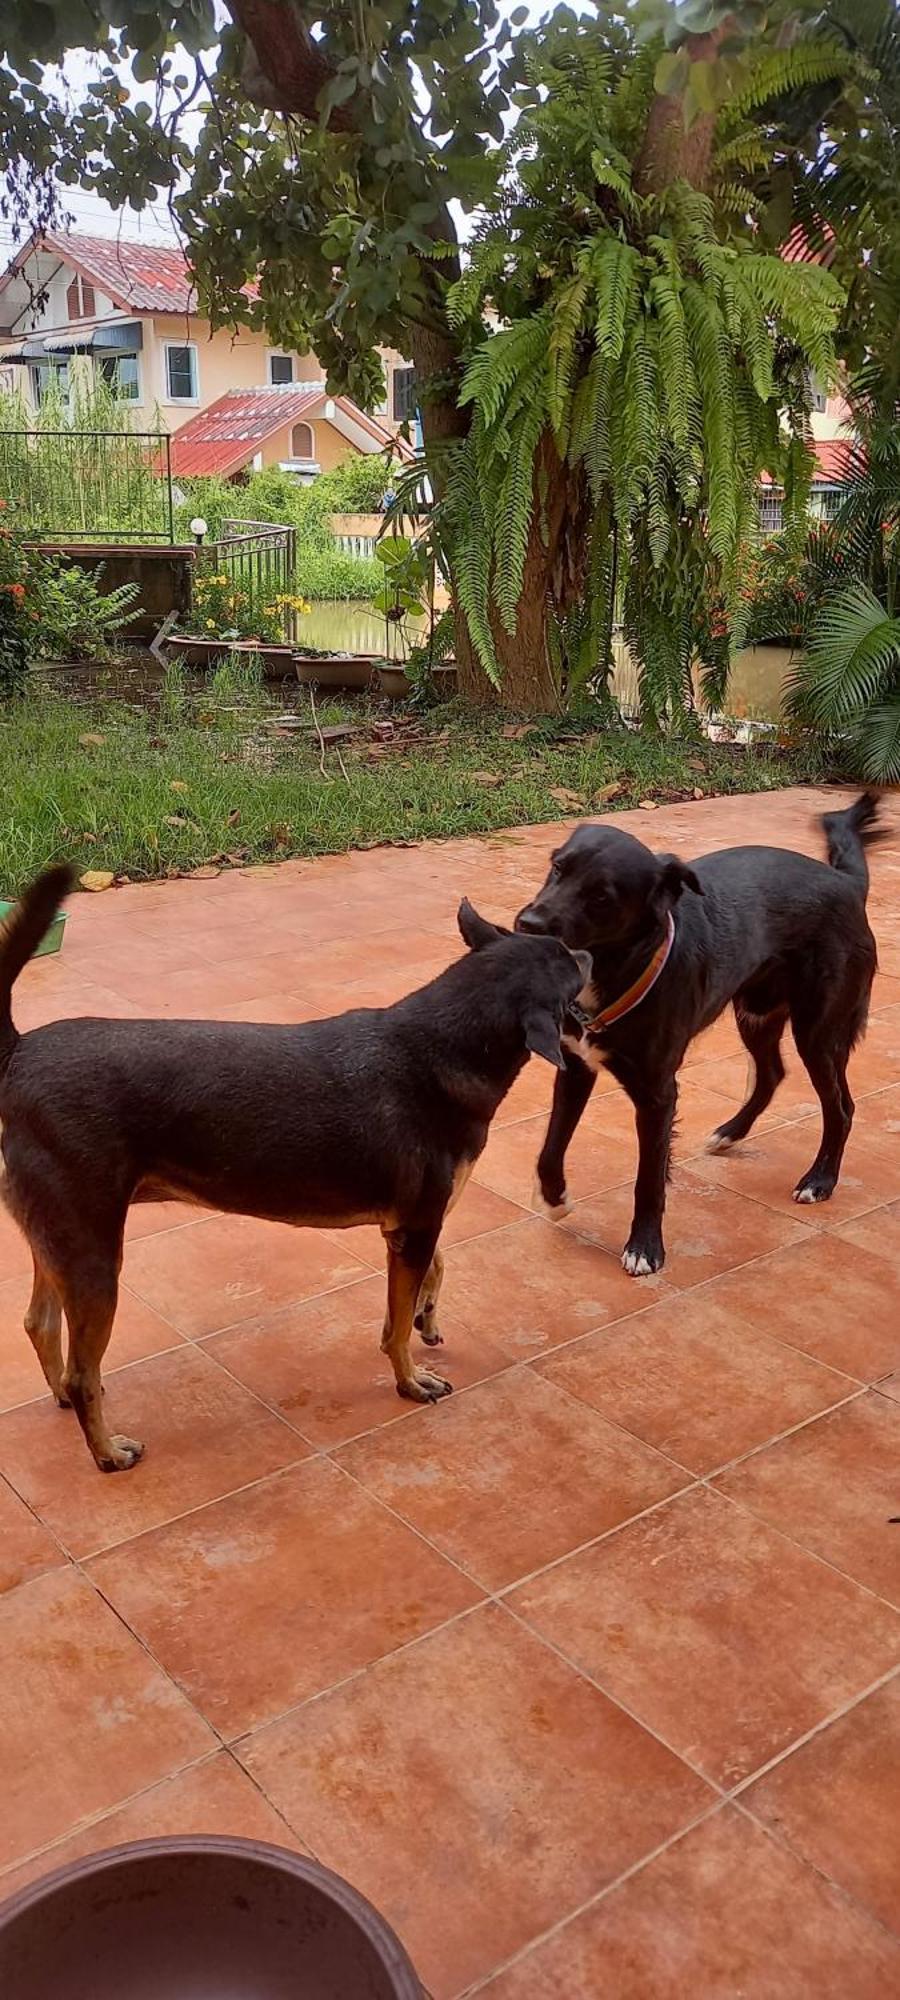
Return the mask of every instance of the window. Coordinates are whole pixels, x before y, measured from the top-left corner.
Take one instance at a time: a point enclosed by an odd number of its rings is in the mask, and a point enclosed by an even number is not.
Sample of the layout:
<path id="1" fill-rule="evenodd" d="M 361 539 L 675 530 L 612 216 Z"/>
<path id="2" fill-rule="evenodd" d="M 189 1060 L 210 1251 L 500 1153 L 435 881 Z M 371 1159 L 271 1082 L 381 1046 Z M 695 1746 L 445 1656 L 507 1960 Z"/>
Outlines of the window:
<path id="1" fill-rule="evenodd" d="M 292 457 L 296 459 L 312 459 L 314 455 L 314 444 L 311 426 L 304 421 L 293 426 L 291 438 L 291 449 Z"/>
<path id="2" fill-rule="evenodd" d="M 125 354 L 109 353 L 95 357 L 100 379 L 113 394 L 124 400 L 140 401 L 140 379 L 138 358 L 136 354 Z"/>
<path id="3" fill-rule="evenodd" d="M 415 371 L 412 367 L 396 368 L 393 373 L 393 417 L 395 422 L 405 422 L 415 418 L 417 397 Z"/>
<path id="4" fill-rule="evenodd" d="M 760 532 L 767 537 L 780 533 L 782 526 L 783 496 L 781 489 L 769 487 L 760 489 L 758 497 L 758 515 Z"/>
<path id="5" fill-rule="evenodd" d="M 279 386 L 291 384 L 294 379 L 294 364 L 292 356 L 278 353 L 269 353 L 269 381 L 271 386 Z"/>
<path id="6" fill-rule="evenodd" d="M 826 411 L 827 405 L 827 396 L 825 391 L 821 388 L 814 375 L 808 377 L 811 408 L 813 411 L 821 413 Z"/>
<path id="7" fill-rule="evenodd" d="M 166 370 L 166 390 L 168 401 L 197 402 L 199 393 L 198 386 L 197 351 L 196 347 L 193 343 L 182 345 L 167 345 L 165 350 Z"/>
<path id="8" fill-rule="evenodd" d="M 93 286 L 77 274 L 68 287 L 66 295 L 68 316 L 71 321 L 95 316 L 95 296 Z"/>
<path id="9" fill-rule="evenodd" d="M 30 370 L 33 402 L 36 408 L 40 408 L 48 396 L 56 395 L 63 401 L 67 400 L 69 391 L 69 374 L 67 362 L 46 360 L 32 366 Z"/>

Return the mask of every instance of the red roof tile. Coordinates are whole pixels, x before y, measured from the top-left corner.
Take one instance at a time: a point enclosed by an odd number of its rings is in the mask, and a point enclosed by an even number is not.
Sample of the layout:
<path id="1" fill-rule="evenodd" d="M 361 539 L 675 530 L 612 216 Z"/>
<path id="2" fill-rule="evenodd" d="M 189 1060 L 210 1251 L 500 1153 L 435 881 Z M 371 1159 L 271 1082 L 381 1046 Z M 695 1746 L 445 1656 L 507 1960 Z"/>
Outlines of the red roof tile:
<path id="1" fill-rule="evenodd" d="M 262 442 L 284 428 L 310 416 L 327 401 L 324 384 L 299 383 L 290 388 L 275 387 L 230 391 L 192 418 L 171 439 L 172 471 L 179 477 L 203 476 L 236 472 L 252 458 Z M 413 456 L 410 447 L 345 397 L 335 397 L 335 406 L 355 424 L 366 431 L 380 449 L 393 446 L 403 458 Z"/>
<path id="2" fill-rule="evenodd" d="M 833 233 L 827 225 L 823 228 L 824 244 L 818 248 L 813 248 L 810 244 L 804 228 L 798 224 L 781 247 L 780 255 L 784 261 L 815 263 L 827 266 L 833 259 L 836 247 Z"/>
<path id="3" fill-rule="evenodd" d="M 848 438 L 837 438 L 832 440 L 813 440 L 813 448 L 817 464 L 813 477 L 815 481 L 841 485 L 848 478 L 855 451 L 852 440 Z M 761 484 L 768 486 L 774 484 L 768 471 L 761 475 Z"/>
<path id="4" fill-rule="evenodd" d="M 46 234 L 42 239 L 44 246 L 72 264 L 120 309 L 141 312 L 187 313 L 196 310 L 195 294 L 184 255 L 179 248 L 141 244 L 127 239 L 98 237 L 74 232 L 70 234 Z"/>

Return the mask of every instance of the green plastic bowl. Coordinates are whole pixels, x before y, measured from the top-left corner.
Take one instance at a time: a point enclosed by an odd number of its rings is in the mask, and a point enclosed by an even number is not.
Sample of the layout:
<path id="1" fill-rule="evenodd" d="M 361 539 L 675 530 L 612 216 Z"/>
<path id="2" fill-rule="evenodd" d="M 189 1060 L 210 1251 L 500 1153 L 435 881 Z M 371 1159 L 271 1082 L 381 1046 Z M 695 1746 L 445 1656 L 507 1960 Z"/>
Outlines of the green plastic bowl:
<path id="1" fill-rule="evenodd" d="M 36 950 L 34 957 L 58 953 L 62 947 L 64 930 L 66 922 L 66 912 L 60 911 L 54 919 Z M 16 906 L 13 902 L 0 900 L 0 922 L 3 922 Z"/>

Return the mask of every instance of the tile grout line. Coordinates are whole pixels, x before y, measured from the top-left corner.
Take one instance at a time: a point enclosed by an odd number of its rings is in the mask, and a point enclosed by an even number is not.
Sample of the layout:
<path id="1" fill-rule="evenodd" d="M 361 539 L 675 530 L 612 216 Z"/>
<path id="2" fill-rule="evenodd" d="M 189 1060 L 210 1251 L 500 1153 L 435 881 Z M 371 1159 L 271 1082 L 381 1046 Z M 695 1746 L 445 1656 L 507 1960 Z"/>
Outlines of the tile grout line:
<path id="1" fill-rule="evenodd" d="M 728 1800 L 716 1799 L 692 1820 L 622 1872 L 593 1895 L 571 1910 L 486 1974 L 459 1991 L 452 2000 L 475 2000 L 475 1996 L 485 1991 L 496 1978 L 529 1958 L 534 1951 L 566 1930 L 569 1925 L 602 1903 L 609 1896 L 703 1825 L 717 1817 L 727 1808 Z M 575 2000 L 575 1995 L 570 1995 L 568 2000 Z"/>
<path id="2" fill-rule="evenodd" d="M 878 1913 L 823 1867 L 795 1847 L 779 1827 L 758 1820 L 738 1798 L 733 1803 L 734 1808 L 746 1822 L 765 1834 L 779 1850 L 790 1856 L 814 1876 L 853 1911 L 879 1930 L 900 1952 L 900 1929 L 892 1929 Z"/>
<path id="3" fill-rule="evenodd" d="M 874 1695 L 900 1677 L 900 1659 L 891 1668 L 834 1710 L 736 1785 L 728 1792 L 728 1802 L 739 1804 L 745 1794 L 818 1737 L 826 1732 Z M 748 1806 L 743 1808 L 756 1821 L 756 1817 Z M 768 1822 L 759 1819 L 757 1823 L 767 1827 Z"/>
<path id="4" fill-rule="evenodd" d="M 852 1585 L 884 1609 L 892 1613 L 898 1622 L 898 1634 L 900 1634 L 900 1605 L 884 1597 L 870 1585 L 841 1568 L 835 1561 L 811 1548 L 808 1544 L 799 1542 L 785 1530 L 777 1526 L 745 1501 L 736 1499 L 728 1493 L 709 1486 L 703 1481 L 704 1486 L 738 1511 L 748 1516 L 789 1545 L 799 1549 L 822 1567 Z M 859 1400 L 851 1397 L 848 1401 Z"/>

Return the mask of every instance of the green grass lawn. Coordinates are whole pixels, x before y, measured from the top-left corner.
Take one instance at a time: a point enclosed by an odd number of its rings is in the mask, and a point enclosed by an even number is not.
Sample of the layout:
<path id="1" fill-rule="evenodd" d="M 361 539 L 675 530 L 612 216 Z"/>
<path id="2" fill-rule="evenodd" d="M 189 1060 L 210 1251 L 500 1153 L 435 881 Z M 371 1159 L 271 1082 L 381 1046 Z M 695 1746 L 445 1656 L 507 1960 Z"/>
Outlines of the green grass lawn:
<path id="1" fill-rule="evenodd" d="M 95 696 L 84 702 L 47 684 L 0 708 L 0 894 L 14 894 L 42 865 L 69 857 L 79 870 L 106 870 L 135 879 L 156 878 L 230 858 L 230 865 L 336 851 L 388 841 L 448 837 L 683 797 L 774 788 L 822 775 L 814 751 L 794 753 L 645 738 L 623 729 L 608 732 L 589 720 L 528 725 L 464 716 L 447 707 L 416 718 L 357 702 L 317 707 L 322 728 L 344 720 L 356 725 L 355 735 L 320 750 L 307 695 L 290 694 L 303 728 L 280 735 L 273 723 L 286 701 L 220 674 L 209 686 L 189 691 L 174 674 L 147 705 Z M 395 727 L 391 743 L 376 741 L 376 726 L 390 719 Z"/>

